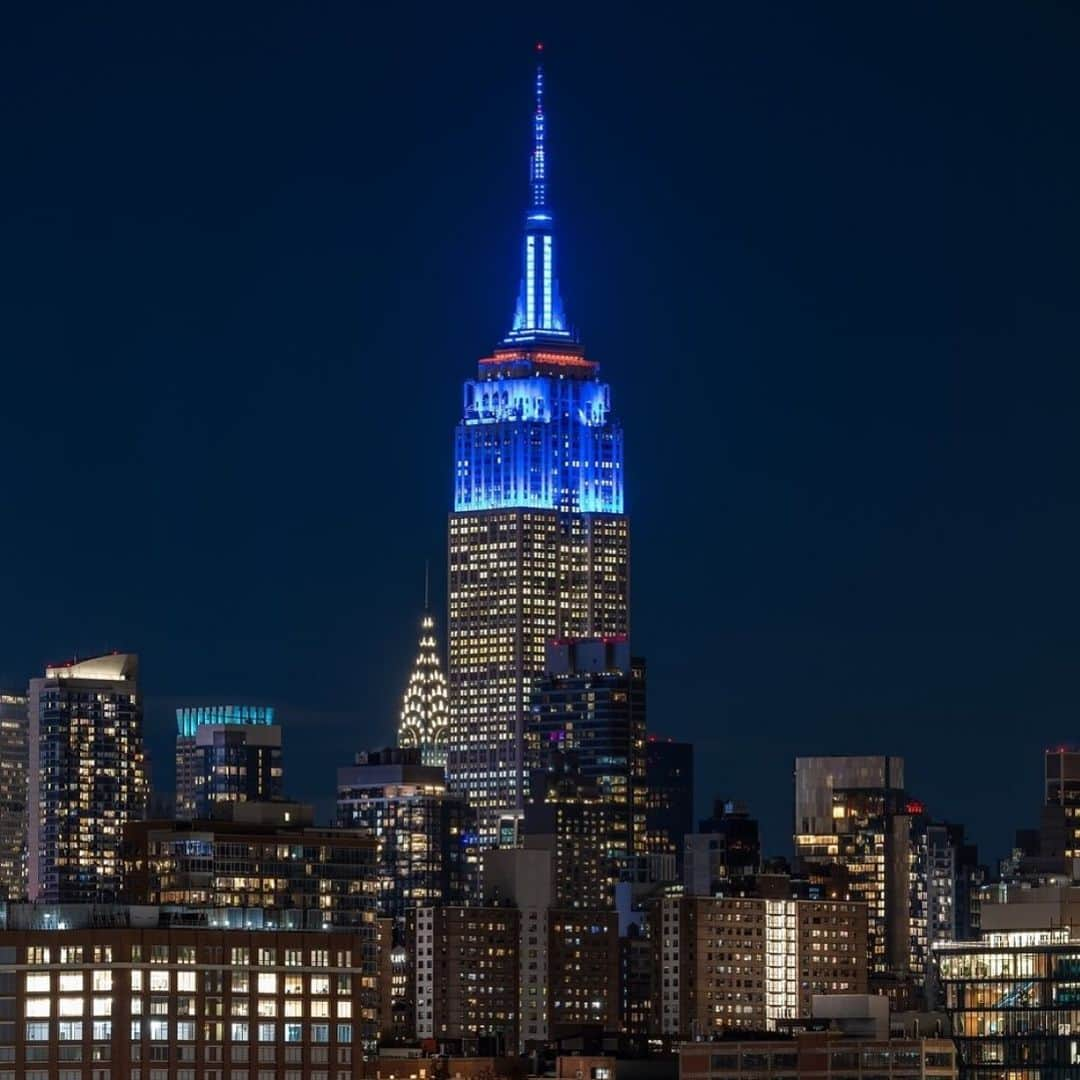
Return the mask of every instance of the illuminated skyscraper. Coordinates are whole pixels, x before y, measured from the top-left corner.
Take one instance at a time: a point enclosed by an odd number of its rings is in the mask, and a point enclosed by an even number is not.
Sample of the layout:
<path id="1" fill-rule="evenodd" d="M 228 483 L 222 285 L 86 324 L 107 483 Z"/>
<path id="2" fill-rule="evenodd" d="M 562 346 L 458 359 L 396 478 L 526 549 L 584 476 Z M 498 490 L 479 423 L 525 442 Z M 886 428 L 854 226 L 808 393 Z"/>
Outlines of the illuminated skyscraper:
<path id="1" fill-rule="evenodd" d="M 31 680 L 29 694 L 29 826 L 28 831 L 29 899 L 52 903 L 108 903 L 118 900 L 122 886 L 121 842 L 124 824 L 144 817 L 149 788 L 142 732 L 142 704 L 138 686 L 138 657 L 131 654 L 112 654 L 46 668 L 44 677 Z"/>
<path id="2" fill-rule="evenodd" d="M 426 603 L 421 623 L 419 650 L 404 695 L 398 737 L 399 746 L 403 748 L 419 748 L 423 765 L 442 767 L 446 765 L 449 718 L 449 698 L 446 678 L 443 674 L 435 634 L 435 621 Z"/>
<path id="3" fill-rule="evenodd" d="M 26 829 L 28 750 L 27 701 L 26 694 L 0 692 L 0 899 L 22 899 L 26 892 Z"/>
<path id="4" fill-rule="evenodd" d="M 214 816 L 215 803 L 275 800 L 283 797 L 282 729 L 274 723 L 273 707 L 225 705 L 176 709 L 177 732 L 176 747 L 176 817 L 181 820 L 206 819 Z"/>
<path id="5" fill-rule="evenodd" d="M 629 633 L 629 523 L 623 509 L 623 434 L 612 413 L 610 387 L 599 379 L 599 364 L 587 358 L 564 314 L 555 267 L 554 217 L 548 202 L 543 69 L 537 64 L 528 208 L 525 215 L 522 283 L 510 331 L 491 356 L 479 360 L 477 376 L 464 384 L 463 416 L 456 430 L 454 509 L 449 524 L 449 676 L 451 696 L 448 778 L 479 809 L 481 838 L 486 844 L 515 838 L 525 796 L 524 736 L 533 690 L 544 669 L 546 644 L 551 638 L 618 635 Z"/>

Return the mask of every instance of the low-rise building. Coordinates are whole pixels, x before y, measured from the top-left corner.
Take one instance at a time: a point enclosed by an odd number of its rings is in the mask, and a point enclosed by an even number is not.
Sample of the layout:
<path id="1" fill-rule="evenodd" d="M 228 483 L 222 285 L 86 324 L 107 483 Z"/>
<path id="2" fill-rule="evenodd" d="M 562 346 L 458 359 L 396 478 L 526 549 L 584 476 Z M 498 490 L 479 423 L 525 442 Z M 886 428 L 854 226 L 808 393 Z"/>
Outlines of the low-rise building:
<path id="1" fill-rule="evenodd" d="M 212 913 L 156 908 L 8 905 L 0 932 L 0 1080 L 229 1080 L 239 1074 L 307 1080 L 332 1076 L 337 1080 L 363 1077 L 362 1057 L 375 1035 L 373 925 L 337 930 L 254 929 L 211 926 Z"/>
<path id="2" fill-rule="evenodd" d="M 984 890 L 981 906 L 983 934 L 978 942 L 939 942 L 933 949 L 941 1005 L 949 1015 L 960 1058 L 961 1075 L 976 1080 L 992 1077 L 1057 1077 L 1080 1075 L 1080 890 L 1080 886 L 1000 887 Z"/>
<path id="3" fill-rule="evenodd" d="M 952 1080 L 958 1076 L 953 1043 L 947 1038 L 901 1038 L 865 1039 L 828 1031 L 806 1031 L 784 1038 L 747 1040 L 727 1039 L 683 1045 L 679 1054 L 679 1080 L 872 1080 L 932 1080 Z"/>
<path id="4" fill-rule="evenodd" d="M 830 993 L 865 993 L 868 989 L 866 904 L 861 902 L 676 896 L 660 898 L 653 913 L 652 937 L 656 980 L 653 1032 L 668 1038 L 710 1037 L 728 1030 L 775 1030 L 780 1021 L 810 1016 L 812 995 Z"/>

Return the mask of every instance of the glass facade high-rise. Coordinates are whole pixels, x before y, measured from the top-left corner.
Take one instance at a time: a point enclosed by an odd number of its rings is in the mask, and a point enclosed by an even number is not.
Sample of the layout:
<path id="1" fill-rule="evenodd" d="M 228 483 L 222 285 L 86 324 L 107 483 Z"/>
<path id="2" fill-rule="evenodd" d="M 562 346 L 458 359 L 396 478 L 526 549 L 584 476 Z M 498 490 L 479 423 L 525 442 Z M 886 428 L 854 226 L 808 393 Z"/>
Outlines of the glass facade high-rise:
<path id="1" fill-rule="evenodd" d="M 611 832 L 604 838 L 605 856 L 621 868 L 643 848 L 645 828 L 646 681 L 644 659 L 632 658 L 626 638 L 556 640 L 548 644 L 546 672 L 533 697 L 531 716 L 526 735 L 529 770 L 574 771 L 596 788 L 599 799 L 610 805 Z M 536 777 L 531 778 L 530 788 L 536 787 Z"/>
<path id="2" fill-rule="evenodd" d="M 112 654 L 46 668 L 45 677 L 31 680 L 29 694 L 29 899 L 53 903 L 109 903 L 118 899 L 122 890 L 122 829 L 127 822 L 144 817 L 149 788 L 142 729 L 142 703 L 138 685 L 138 658 L 131 654 Z"/>
<path id="3" fill-rule="evenodd" d="M 342 827 L 361 830 L 377 840 L 374 890 L 378 915 L 394 919 L 396 940 L 400 941 L 407 910 L 435 902 L 462 903 L 469 898 L 475 868 L 473 814 L 459 793 L 448 791 L 442 767 L 422 763 L 420 748 L 409 747 L 359 753 L 355 765 L 338 768 L 337 823 Z"/>
<path id="4" fill-rule="evenodd" d="M 488 844 L 516 837 L 527 787 L 524 740 L 533 689 L 544 671 L 546 643 L 553 638 L 618 635 L 629 633 L 629 524 L 624 512 L 622 431 L 612 413 L 610 389 L 566 322 L 558 286 L 554 216 L 548 201 L 543 69 L 538 65 L 520 294 L 509 334 L 464 385 L 463 415 L 456 429 L 454 499 L 448 537 L 450 728 L 447 777 L 478 808 L 481 839 Z"/>
<path id="5" fill-rule="evenodd" d="M 26 891 L 26 831 L 28 746 L 27 696 L 23 693 L 0 692 L 0 899 L 14 900 L 24 898 Z"/>

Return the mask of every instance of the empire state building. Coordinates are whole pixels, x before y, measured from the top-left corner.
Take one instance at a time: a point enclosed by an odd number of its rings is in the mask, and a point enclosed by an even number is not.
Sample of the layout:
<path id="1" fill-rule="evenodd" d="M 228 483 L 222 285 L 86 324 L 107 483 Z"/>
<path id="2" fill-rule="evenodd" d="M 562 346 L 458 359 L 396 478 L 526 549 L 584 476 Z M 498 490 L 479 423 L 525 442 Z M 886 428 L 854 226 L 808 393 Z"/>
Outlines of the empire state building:
<path id="1" fill-rule="evenodd" d="M 544 669 L 546 642 L 556 638 L 629 634 L 629 521 L 624 513 L 623 434 L 612 413 L 610 388 L 568 324 L 559 290 L 555 222 L 549 199 L 542 47 L 538 46 L 527 207 L 524 217 L 521 284 L 510 330 L 463 387 L 463 415 L 456 429 L 454 501 L 448 533 L 450 719 L 447 778 L 478 810 L 480 840 L 484 845 L 514 843 L 527 789 L 523 746 L 533 690 Z"/>

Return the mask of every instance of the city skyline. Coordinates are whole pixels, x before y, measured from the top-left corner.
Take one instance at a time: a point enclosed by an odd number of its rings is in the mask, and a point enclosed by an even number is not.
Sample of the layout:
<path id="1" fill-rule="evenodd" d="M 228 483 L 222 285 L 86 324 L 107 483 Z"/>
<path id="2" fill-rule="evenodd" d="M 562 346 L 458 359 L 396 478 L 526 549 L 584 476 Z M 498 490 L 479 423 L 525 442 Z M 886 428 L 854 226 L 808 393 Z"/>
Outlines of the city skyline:
<path id="1" fill-rule="evenodd" d="M 628 113 L 646 107 L 646 91 L 631 80 L 616 94 L 601 85 L 628 41 L 617 33 L 593 74 L 583 74 L 582 50 L 596 47 L 600 29 L 585 22 L 579 42 L 553 39 L 559 156 L 577 165 L 560 190 L 575 317 L 615 383 L 626 429 L 635 549 L 634 650 L 650 661 L 650 719 L 658 732 L 697 743 L 700 755 L 699 812 L 717 796 L 741 799 L 763 820 L 766 850 L 786 850 L 791 761 L 795 754 L 878 753 L 905 757 L 909 784 L 936 816 L 966 822 L 991 860 L 1038 808 L 1042 747 L 1065 738 L 1077 714 L 1069 550 L 1078 515 L 1065 471 L 1075 440 L 1065 407 L 1076 384 L 1055 368 L 1073 309 L 1044 282 L 1060 337 L 1044 341 L 1023 320 L 995 322 L 993 275 L 976 267 L 979 213 L 960 202 L 974 183 L 973 206 L 995 205 L 1024 180 L 970 179 L 936 141 L 949 131 L 918 93 L 898 104 L 889 95 L 906 85 L 886 54 L 865 106 L 842 106 L 840 75 L 797 106 L 782 82 L 783 107 L 725 111 L 718 129 L 740 153 L 725 155 L 721 205 L 698 238 L 667 239 L 639 212 L 660 203 L 680 231 L 706 203 L 689 166 L 721 165 L 692 143 L 689 118 L 666 134 L 617 116 L 608 133 L 597 116 L 626 96 Z M 452 412 L 463 367 L 502 328 L 520 185 L 518 149 L 524 37 L 517 26 L 494 54 L 492 80 L 507 104 L 490 103 L 491 87 L 418 45 L 463 115 L 484 118 L 450 128 L 466 149 L 425 124 L 420 90 L 380 132 L 407 167 L 433 157 L 468 229 L 425 204 L 403 249 L 424 259 L 390 258 L 384 279 L 355 290 L 370 225 L 359 204 L 390 192 L 363 179 L 376 162 L 335 151 L 348 116 L 377 120 L 363 93 L 336 103 L 303 148 L 316 181 L 298 166 L 260 187 L 245 219 L 243 192 L 257 177 L 227 153 L 221 206 L 197 183 L 193 232 L 184 227 L 185 198 L 147 164 L 150 187 L 168 194 L 133 199 L 130 221 L 104 196 L 100 209 L 72 201 L 71 235 L 53 219 L 8 222 L 29 283 L 45 295 L 40 338 L 14 286 L 11 350 L 28 358 L 14 385 L 30 390 L 86 393 L 110 420 L 89 445 L 49 419 L 15 422 L 29 467 L 10 494 L 24 506 L 67 473 L 96 490 L 111 476 L 132 487 L 129 530 L 84 536 L 79 550 L 39 529 L 37 551 L 9 535 L 6 562 L 43 591 L 41 614 L 16 582 L 19 633 L 1 638 L 4 683 L 18 690 L 49 661 L 117 646 L 139 653 L 148 694 L 145 719 L 157 788 L 169 787 L 173 707 L 235 699 L 277 705 L 289 753 L 291 795 L 333 790 L 333 769 L 361 748 L 393 742 L 401 688 L 413 660 L 418 566 L 440 552 Z M 104 278 L 130 282 L 125 261 L 140 253 L 181 300 L 139 291 L 112 355 L 106 327 L 77 315 L 101 287 L 63 270 L 49 290 L 29 242 L 45 232 L 44 252 L 82 264 L 81 227 L 116 219 Z M 845 162 L 901 216 L 864 246 L 851 235 L 878 199 L 845 187 L 850 212 L 823 191 L 845 168 L 799 140 L 800 125 L 828 102 L 840 115 L 819 137 L 834 151 L 847 126 L 874 117 L 895 141 L 869 133 L 870 151 Z M 915 138 L 926 124 L 942 169 L 920 187 L 918 170 L 897 162 L 891 188 L 875 156 Z M 318 265 L 319 287 L 291 300 L 304 315 L 267 317 L 285 335 L 276 350 L 263 326 L 252 349 L 242 329 L 293 294 L 301 256 Z M 224 304 L 224 278 L 191 290 L 166 264 L 176 252 L 189 270 L 220 252 L 241 281 L 235 310 Z M 808 188 L 772 187 L 785 203 L 739 199 L 789 144 Z M 290 257 L 259 274 L 237 254 L 235 228 L 244 239 L 284 237 Z M 190 150 L 209 102 L 167 108 L 160 91 L 149 98 Z M 389 409 L 406 401 L 401 427 L 364 428 L 366 379 Z M 835 230 L 800 224 L 786 244 L 777 233 L 813 196 L 823 198 Z M 417 336 L 413 304 L 457 322 L 435 351 Z M 967 122 L 965 152 L 990 145 L 972 101 L 956 90 L 949 106 Z M 703 485 L 716 499 L 671 537 L 660 524 Z M 700 119 L 691 76 L 648 92 Z M 354 547 L 375 517 L 390 516 L 406 535 L 392 545 Z M 906 324 L 883 293 L 904 283 L 931 311 Z M 724 53 L 727 88 L 751 95 L 769 84 Z M 1020 211 L 1000 225 L 1012 259 L 1030 266 Z M 851 77 L 860 63 L 837 26 L 817 29 Z M 122 174 L 123 153 L 90 169 L 86 199 Z M 130 102 L 117 120 L 88 122 L 111 145 L 141 114 Z M 864 287 L 840 264 L 858 253 L 873 257 L 879 288 Z M 390 452 L 404 475 L 394 482 L 355 465 Z M 128 442 L 110 410 L 139 406 L 139 436 Z M 789 338 L 761 328 L 774 304 L 800 329 Z M 720 331 L 686 327 L 717 294 Z M 843 254 L 810 271 L 807 260 L 834 233 Z M 27 207 L 63 206 L 64 188 L 53 179 Z M 119 554 L 150 588 L 116 587 Z M 900 234 L 906 226 L 939 257 L 934 271 Z M 750 115 L 781 128 L 764 146 L 747 128 Z M 1023 343 L 1027 380 L 1018 391 L 1007 362 Z M 91 80 L 91 103 L 116 107 L 115 88 Z M 411 375 L 378 373 L 380 349 L 401 367 L 411 355 Z M 373 350 L 359 332 L 377 312 L 385 324 Z M 960 782 L 941 757 L 975 754 Z M 308 207 L 313 240 L 298 205 L 329 191 L 329 208 Z M 676 41 L 661 37 L 656 54 L 672 72 Z M 702 278 L 705 237 L 723 267 Z M 672 566 L 686 567 L 694 587 L 671 590 Z M 357 656 L 371 697 L 354 705 Z M 468 280 L 458 293 L 448 274 L 465 257 Z M 355 215 L 337 236 L 332 215 L 347 205 Z M 36 116 L 56 125 L 56 103 L 41 100 Z M 1048 238 L 1037 249 L 1050 271 L 1058 250 Z M 152 253 L 135 237 L 145 228 L 161 245 Z M 265 133 L 247 132 L 268 165 Z M 482 176 L 498 179 L 484 195 L 470 193 Z M 714 702 L 712 717 L 691 711 L 698 700 Z M 149 145 L 162 155 L 168 139 L 154 131 Z M 748 40 L 763 28 L 743 14 Z M 141 70 L 125 51 L 121 71 Z M 915 205 L 894 209 L 906 189 Z"/>

